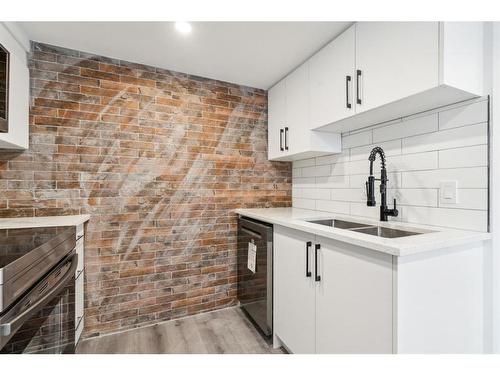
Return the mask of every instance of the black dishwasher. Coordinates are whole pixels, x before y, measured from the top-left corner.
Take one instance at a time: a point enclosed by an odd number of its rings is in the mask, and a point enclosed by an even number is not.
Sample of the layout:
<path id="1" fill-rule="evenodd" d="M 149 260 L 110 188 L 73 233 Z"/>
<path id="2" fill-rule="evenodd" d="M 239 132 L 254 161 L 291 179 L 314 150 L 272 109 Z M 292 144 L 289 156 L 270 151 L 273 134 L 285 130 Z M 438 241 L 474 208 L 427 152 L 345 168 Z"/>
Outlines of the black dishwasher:
<path id="1" fill-rule="evenodd" d="M 241 307 L 260 328 L 266 336 L 272 335 L 273 287 L 273 229 L 272 225 L 249 218 L 245 217 L 240 217 L 238 223 L 237 258 L 237 295 Z"/>

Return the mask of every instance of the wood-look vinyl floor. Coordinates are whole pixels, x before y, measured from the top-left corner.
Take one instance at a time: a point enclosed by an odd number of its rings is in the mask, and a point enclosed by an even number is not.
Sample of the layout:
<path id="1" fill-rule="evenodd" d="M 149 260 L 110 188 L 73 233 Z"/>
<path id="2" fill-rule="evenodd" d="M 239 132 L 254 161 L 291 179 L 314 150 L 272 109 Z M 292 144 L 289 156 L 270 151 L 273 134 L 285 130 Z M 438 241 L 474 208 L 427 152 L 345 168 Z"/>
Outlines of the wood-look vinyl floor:
<path id="1" fill-rule="evenodd" d="M 282 350 L 272 348 L 272 344 L 266 341 L 239 307 L 235 307 L 197 315 L 171 321 L 159 324 L 81 341 L 76 349 L 78 354 L 172 354 L 223 354 L 227 353 L 236 354 L 283 354 Z"/>

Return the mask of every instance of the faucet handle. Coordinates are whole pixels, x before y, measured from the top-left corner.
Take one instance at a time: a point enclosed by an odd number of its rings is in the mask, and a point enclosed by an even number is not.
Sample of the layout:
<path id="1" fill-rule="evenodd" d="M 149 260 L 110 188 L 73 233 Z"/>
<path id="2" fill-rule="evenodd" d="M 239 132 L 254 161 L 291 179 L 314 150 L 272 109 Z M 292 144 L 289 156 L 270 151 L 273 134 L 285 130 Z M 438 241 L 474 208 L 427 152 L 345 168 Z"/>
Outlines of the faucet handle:
<path id="1" fill-rule="evenodd" d="M 393 202 L 393 206 L 392 213 L 393 211 L 393 216 L 397 217 L 399 213 L 397 209 L 396 198 L 394 198 Z"/>

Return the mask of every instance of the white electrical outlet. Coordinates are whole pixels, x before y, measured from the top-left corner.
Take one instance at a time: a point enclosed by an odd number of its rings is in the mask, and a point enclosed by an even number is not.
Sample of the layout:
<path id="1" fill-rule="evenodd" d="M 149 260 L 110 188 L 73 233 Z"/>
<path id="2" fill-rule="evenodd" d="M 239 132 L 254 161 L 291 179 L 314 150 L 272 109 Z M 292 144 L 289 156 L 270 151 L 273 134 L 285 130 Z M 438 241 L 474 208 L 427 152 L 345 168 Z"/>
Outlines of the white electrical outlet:
<path id="1" fill-rule="evenodd" d="M 440 189 L 439 196 L 440 204 L 457 204 L 458 202 L 457 191 L 457 181 L 441 181 L 440 184 Z"/>

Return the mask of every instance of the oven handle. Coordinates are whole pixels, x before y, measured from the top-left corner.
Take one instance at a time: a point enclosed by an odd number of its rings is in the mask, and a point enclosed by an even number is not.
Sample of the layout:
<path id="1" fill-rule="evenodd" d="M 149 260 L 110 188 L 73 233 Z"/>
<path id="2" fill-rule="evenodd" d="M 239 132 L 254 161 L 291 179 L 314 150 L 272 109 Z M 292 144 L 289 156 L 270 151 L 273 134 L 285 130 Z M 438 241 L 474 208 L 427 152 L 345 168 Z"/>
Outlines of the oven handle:
<path id="1" fill-rule="evenodd" d="M 8 336 L 19 329 L 19 327 L 35 313 L 40 310 L 56 295 L 65 287 L 69 279 L 74 276 L 78 262 L 78 254 L 75 253 L 70 259 L 71 265 L 69 270 L 51 290 L 26 310 L 8 322 L 0 324 L 0 336 Z"/>

